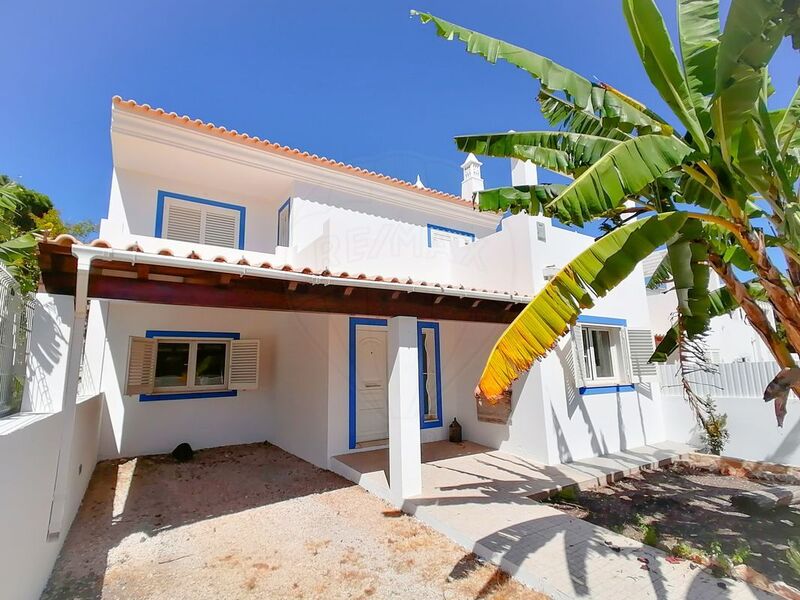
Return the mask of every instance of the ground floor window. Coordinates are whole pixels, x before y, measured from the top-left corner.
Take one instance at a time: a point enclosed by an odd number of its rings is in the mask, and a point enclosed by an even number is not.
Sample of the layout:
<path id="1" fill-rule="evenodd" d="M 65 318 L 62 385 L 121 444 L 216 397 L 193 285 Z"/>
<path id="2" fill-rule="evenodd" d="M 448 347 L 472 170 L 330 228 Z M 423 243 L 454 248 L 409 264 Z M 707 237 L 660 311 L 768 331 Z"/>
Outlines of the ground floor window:
<path id="1" fill-rule="evenodd" d="M 224 389 L 227 381 L 229 341 L 183 340 L 167 339 L 156 339 L 156 363 L 154 381 L 154 391 L 178 391 Z"/>
<path id="2" fill-rule="evenodd" d="M 606 386 L 628 385 L 631 381 L 629 364 L 630 363 L 625 320 L 587 316 L 581 317 L 573 329 L 573 356 L 576 384 L 580 388 L 596 388 Z"/>
<path id="3" fill-rule="evenodd" d="M 145 337 L 130 337 L 128 371 L 126 379 L 126 395 L 140 394 L 140 400 L 155 400 L 234 395 L 239 390 L 258 388 L 260 340 L 241 340 L 239 333 L 164 331 L 152 330 L 146 332 Z"/>
<path id="4" fill-rule="evenodd" d="M 418 334 L 420 390 L 420 401 L 422 428 L 442 426 L 441 406 L 442 402 L 441 385 L 441 371 L 439 341 L 439 328 L 438 323 L 419 322 L 418 327 Z"/>

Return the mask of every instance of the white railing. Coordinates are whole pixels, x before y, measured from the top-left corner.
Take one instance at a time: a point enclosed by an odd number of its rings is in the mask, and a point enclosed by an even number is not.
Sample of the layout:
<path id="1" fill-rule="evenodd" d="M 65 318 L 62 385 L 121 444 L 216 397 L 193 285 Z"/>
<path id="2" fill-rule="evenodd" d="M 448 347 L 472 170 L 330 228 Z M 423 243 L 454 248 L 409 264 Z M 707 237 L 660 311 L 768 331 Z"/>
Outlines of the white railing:
<path id="1" fill-rule="evenodd" d="M 762 398 L 767 385 L 780 370 L 776 362 L 736 362 L 713 365 L 716 372 L 710 373 L 702 372 L 692 373 L 688 378 L 692 385 L 692 389 L 701 396 L 746 398 L 751 397 Z M 678 396 L 682 394 L 677 364 L 657 365 L 658 379 L 663 394 Z"/>
<path id="2" fill-rule="evenodd" d="M 32 299 L 22 294 L 17 283 L 4 267 L 0 264 L 0 417 L 19 412 L 25 379 L 25 368 L 33 306 Z"/>

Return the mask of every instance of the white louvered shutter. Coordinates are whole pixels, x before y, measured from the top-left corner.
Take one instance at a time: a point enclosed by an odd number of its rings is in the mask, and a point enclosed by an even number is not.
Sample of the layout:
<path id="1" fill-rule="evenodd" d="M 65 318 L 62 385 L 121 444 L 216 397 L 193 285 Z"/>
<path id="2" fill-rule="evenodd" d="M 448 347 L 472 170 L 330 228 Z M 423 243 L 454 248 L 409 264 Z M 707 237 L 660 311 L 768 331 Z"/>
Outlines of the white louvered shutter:
<path id="1" fill-rule="evenodd" d="M 572 364 L 575 386 L 578 388 L 585 387 L 584 358 L 583 337 L 582 329 L 580 325 L 574 325 L 571 330 L 572 346 L 573 353 L 572 360 Z"/>
<path id="2" fill-rule="evenodd" d="M 239 247 L 240 212 L 237 210 L 214 206 L 172 198 L 167 198 L 165 204 L 165 220 L 163 234 L 165 238 L 186 242 L 213 245 L 232 248 Z"/>
<path id="3" fill-rule="evenodd" d="M 247 340 L 232 340 L 230 350 L 230 365 L 229 388 L 237 390 L 250 390 L 258 388 L 259 380 L 259 367 L 260 341 L 249 339 Z"/>
<path id="4" fill-rule="evenodd" d="M 139 337 L 130 337 L 129 342 L 128 364 L 125 389 L 125 395 L 133 395 L 152 392 L 154 387 L 156 356 L 156 341 L 152 339 Z"/>
<path id="5" fill-rule="evenodd" d="M 188 202 L 176 201 L 169 199 L 166 204 L 166 219 L 164 234 L 165 238 L 181 241 L 197 243 L 202 243 L 202 230 L 203 212 L 201 207 Z"/>
<path id="6" fill-rule="evenodd" d="M 203 227 L 203 243 L 212 245 L 235 248 L 238 246 L 239 219 L 239 215 L 238 211 L 226 209 L 210 209 L 205 212 Z"/>
<path id="7" fill-rule="evenodd" d="M 647 329 L 630 329 L 628 332 L 628 341 L 633 377 L 635 381 L 654 381 L 657 376 L 657 369 L 655 364 L 647 362 L 655 350 L 653 335 L 651 331 Z"/>
<path id="8" fill-rule="evenodd" d="M 629 384 L 633 383 L 633 372 L 631 360 L 631 356 L 627 328 L 624 327 L 619 329 L 619 337 L 621 349 L 621 359 L 622 361 L 620 377 L 620 383 L 625 384 Z"/>

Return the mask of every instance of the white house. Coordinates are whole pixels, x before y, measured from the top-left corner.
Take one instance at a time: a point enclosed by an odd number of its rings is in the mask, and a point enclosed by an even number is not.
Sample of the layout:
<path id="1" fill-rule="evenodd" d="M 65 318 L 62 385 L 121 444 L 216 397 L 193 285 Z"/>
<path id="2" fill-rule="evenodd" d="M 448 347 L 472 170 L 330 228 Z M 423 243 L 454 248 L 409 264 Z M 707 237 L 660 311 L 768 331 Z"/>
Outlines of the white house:
<path id="1" fill-rule="evenodd" d="M 40 244 L 43 286 L 33 338 L 54 340 L 62 351 L 56 361 L 50 344 L 33 343 L 25 410 L 63 406 L 68 415 L 78 394 L 104 394 L 99 459 L 168 452 L 184 440 L 196 448 L 267 440 L 320 467 L 331 468 L 333 456 L 388 445 L 392 467 L 392 491 L 399 499 L 420 491 L 420 443 L 447 439 L 449 424 L 457 418 L 467 439 L 547 465 L 665 440 L 662 410 L 652 365 L 645 364 L 654 346 L 641 267 L 583 317 L 557 349 L 515 384 L 508 418 L 479 419 L 473 390 L 495 339 L 555 270 L 591 243 L 591 238 L 552 225 L 549 219 L 519 215 L 504 219 L 472 209 L 471 193 L 483 187 L 479 161 L 472 155 L 463 163 L 463 199 L 117 97 L 112 105 L 113 176 L 107 218 L 102 220 L 98 239 L 85 245 L 65 235 Z M 513 182 L 530 182 L 537 176 L 532 164 L 514 163 Z M 74 443 L 68 418 L 62 445 Z"/>
<path id="2" fill-rule="evenodd" d="M 711 319 L 706 339 L 709 359 L 715 363 L 751 362 L 765 362 L 774 360 L 770 350 L 750 324 L 743 310 L 737 309 L 728 314 Z M 668 284 L 663 284 L 654 289 L 647 289 L 647 299 L 650 315 L 650 321 L 656 336 L 662 335 L 672 326 L 677 310 L 677 297 L 673 288 Z M 666 249 L 655 252 L 642 263 L 646 283 L 650 279 L 666 254 Z M 722 287 L 723 283 L 713 270 L 710 274 L 709 289 L 714 290 Z M 769 303 L 763 302 L 761 306 L 770 321 L 775 324 L 773 308 Z"/>

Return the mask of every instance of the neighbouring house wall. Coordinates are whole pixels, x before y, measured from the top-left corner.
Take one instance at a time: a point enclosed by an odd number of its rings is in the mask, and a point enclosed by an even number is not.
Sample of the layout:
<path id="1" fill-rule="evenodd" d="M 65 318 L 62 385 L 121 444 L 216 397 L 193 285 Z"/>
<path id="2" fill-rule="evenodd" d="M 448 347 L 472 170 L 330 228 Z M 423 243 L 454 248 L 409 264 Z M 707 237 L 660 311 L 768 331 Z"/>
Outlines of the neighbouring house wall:
<path id="1" fill-rule="evenodd" d="M 46 584 L 56 559 L 80 504 L 97 460 L 99 426 L 103 397 L 95 396 L 78 402 L 76 412 L 75 439 L 66 475 L 68 479 L 64 526 L 58 538 L 48 540 L 48 526 L 63 425 L 62 412 L 34 415 L 20 414 L 0 420 L 0 483 L 0 593 L 3 600 L 29 600 L 40 596 Z"/>
<path id="2" fill-rule="evenodd" d="M 63 399 L 63 392 L 66 375 L 66 362 L 70 334 L 74 313 L 74 297 L 39 293 L 35 297 L 35 301 L 26 371 L 26 383 L 23 394 L 22 412 L 50 413 L 61 410 Z"/>
<path id="3" fill-rule="evenodd" d="M 267 311 L 217 309 L 118 302 L 110 302 L 107 312 L 98 311 L 104 318 L 104 341 L 95 334 L 86 344 L 105 344 L 101 389 L 106 393 L 107 407 L 103 422 L 100 455 L 104 458 L 169 452 L 181 442 L 189 442 L 195 449 L 268 440 L 315 464 L 326 465 L 326 409 L 327 361 L 326 354 L 327 316 Z M 259 389 L 250 391 L 239 391 L 238 396 L 140 402 L 138 396 L 125 396 L 124 388 L 130 336 L 143 336 L 147 330 L 238 332 L 243 339 L 261 339 Z"/>
<path id="4" fill-rule="evenodd" d="M 761 397 L 715 397 L 716 407 L 719 412 L 727 415 L 727 429 L 730 436 L 722 453 L 725 456 L 757 461 L 764 461 L 800 467 L 800 402 L 792 394 L 787 406 L 788 413 L 781 429 L 777 426 L 772 403 L 765 403 Z M 662 396 L 667 434 L 670 439 L 685 442 L 698 447 L 704 446 L 701 437 L 702 430 L 684 397 L 673 394 Z"/>
<path id="5" fill-rule="evenodd" d="M 763 461 L 800 466 L 800 403 L 794 394 L 790 394 L 783 428 L 777 427 L 773 402 L 766 403 L 763 399 L 763 390 L 780 369 L 775 362 L 739 362 L 716 365 L 716 373 L 693 373 L 690 378 L 693 390 L 702 397 L 712 397 L 718 413 L 727 415 L 727 427 L 729 438 L 723 450 L 722 455 L 749 460 Z M 664 411 L 665 430 L 670 439 L 686 442 L 701 448 L 704 444 L 701 436 L 702 430 L 689 405 L 681 394 L 676 365 L 669 364 L 658 367 Z"/>

